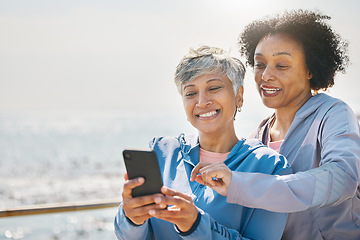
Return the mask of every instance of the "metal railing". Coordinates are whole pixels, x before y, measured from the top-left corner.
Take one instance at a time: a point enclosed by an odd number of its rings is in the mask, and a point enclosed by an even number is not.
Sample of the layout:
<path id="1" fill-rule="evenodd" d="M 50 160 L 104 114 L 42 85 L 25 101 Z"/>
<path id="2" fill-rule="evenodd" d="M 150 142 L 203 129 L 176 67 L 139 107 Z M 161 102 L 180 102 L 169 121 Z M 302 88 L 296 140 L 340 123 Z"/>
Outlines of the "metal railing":
<path id="1" fill-rule="evenodd" d="M 0 218 L 4 217 L 21 216 L 27 215 L 44 214 L 51 213 L 68 212 L 73 211 L 92 210 L 105 208 L 118 207 L 121 202 L 117 199 L 113 199 L 109 200 L 103 200 L 94 202 L 70 203 L 41 204 L 37 205 L 31 205 L 14 208 L 5 209 L 5 210 L 0 209 Z"/>

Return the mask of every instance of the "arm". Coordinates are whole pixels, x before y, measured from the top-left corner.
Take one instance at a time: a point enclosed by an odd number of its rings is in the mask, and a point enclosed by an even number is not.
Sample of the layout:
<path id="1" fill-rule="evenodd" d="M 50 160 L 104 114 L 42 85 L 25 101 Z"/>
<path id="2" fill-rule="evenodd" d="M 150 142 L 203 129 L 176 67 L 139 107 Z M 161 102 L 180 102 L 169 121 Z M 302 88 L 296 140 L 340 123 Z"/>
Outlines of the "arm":
<path id="1" fill-rule="evenodd" d="M 319 127 L 319 132 L 316 139 L 319 143 L 320 166 L 316 168 L 294 174 L 283 176 L 270 176 L 259 174 L 238 173 L 233 174 L 229 190 L 227 201 L 231 203 L 236 203 L 251 207 L 256 207 L 279 212 L 295 212 L 318 207 L 337 205 L 348 199 L 353 197 L 357 190 L 359 184 L 360 160 L 360 141 L 359 126 L 355 116 L 348 107 L 339 105 L 330 109 L 324 117 Z"/>
<path id="2" fill-rule="evenodd" d="M 299 173 L 293 176 L 289 175 L 280 176 L 258 173 L 251 173 L 231 171 L 222 163 L 212 164 L 200 163 L 193 169 L 190 180 L 194 180 L 200 183 L 208 186 L 212 188 L 220 194 L 226 197 L 228 202 L 246 206 L 252 208 L 261 208 L 266 210 L 286 213 L 289 212 L 305 210 L 308 206 L 306 204 L 306 198 L 312 199 L 313 192 L 308 190 L 307 186 L 311 185 L 316 179 L 311 175 L 307 173 Z M 308 193 L 308 196 L 296 197 L 303 191 Z M 320 179 L 322 174 L 317 174 Z M 199 173 L 202 175 L 197 175 Z"/>
<path id="3" fill-rule="evenodd" d="M 114 224 L 115 232 L 117 239 L 122 240 L 128 240 L 133 239 L 135 240 L 140 239 L 144 239 L 148 240 L 153 239 L 150 229 L 148 220 L 145 221 L 144 224 L 140 225 L 136 225 L 129 220 L 126 216 L 124 212 L 121 204 L 119 207 L 118 212 L 115 218 Z"/>
<path id="4" fill-rule="evenodd" d="M 327 163 L 318 168 L 312 169 L 305 172 L 299 172 L 295 174 L 280 176 L 276 176 L 257 173 L 249 173 L 233 172 L 232 179 L 229 187 L 229 191 L 227 201 L 231 203 L 235 203 L 249 207 L 267 209 L 265 210 L 280 212 L 294 212 L 303 211 L 310 208 L 315 208 L 325 206 L 334 205 L 354 196 L 354 187 L 358 184 L 351 180 L 342 169 L 334 163 Z M 348 195 L 343 194 L 346 191 L 351 193 Z"/>
<path id="5" fill-rule="evenodd" d="M 125 174 L 125 182 L 122 195 L 123 201 L 119 208 L 114 222 L 115 228 L 115 233 L 118 239 L 152 239 L 152 235 L 150 229 L 148 220 L 151 216 L 147 213 L 153 208 L 157 208 L 157 205 L 154 205 L 154 200 L 152 199 L 162 196 L 161 194 L 157 194 L 133 198 L 132 195 L 132 189 L 143 184 L 145 179 L 141 178 L 129 180 L 127 178 L 127 174 Z"/>

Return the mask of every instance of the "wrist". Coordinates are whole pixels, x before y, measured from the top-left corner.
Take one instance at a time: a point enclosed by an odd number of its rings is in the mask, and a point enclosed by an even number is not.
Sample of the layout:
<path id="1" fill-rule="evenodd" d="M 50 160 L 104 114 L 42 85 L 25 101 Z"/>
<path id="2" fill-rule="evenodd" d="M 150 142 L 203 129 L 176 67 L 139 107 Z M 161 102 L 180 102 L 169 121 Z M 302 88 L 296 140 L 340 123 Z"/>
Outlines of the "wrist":
<path id="1" fill-rule="evenodd" d="M 133 226 L 140 226 L 144 224 L 145 222 L 144 220 L 144 222 L 140 224 L 141 223 L 134 223 L 130 218 L 126 216 L 125 212 L 122 208 L 123 214 L 125 217 L 128 223 Z"/>
<path id="2" fill-rule="evenodd" d="M 135 226 L 135 227 L 143 225 L 145 222 L 143 223 L 138 224 L 133 222 L 131 219 L 126 216 L 126 218 L 130 225 Z"/>
<path id="3" fill-rule="evenodd" d="M 197 217 L 194 223 L 189 230 L 184 232 L 179 229 L 175 224 L 174 227 L 175 225 L 175 230 L 177 231 L 179 235 L 183 236 L 187 236 L 194 232 L 198 226 L 200 222 L 201 218 L 201 214 L 202 213 L 198 212 Z"/>

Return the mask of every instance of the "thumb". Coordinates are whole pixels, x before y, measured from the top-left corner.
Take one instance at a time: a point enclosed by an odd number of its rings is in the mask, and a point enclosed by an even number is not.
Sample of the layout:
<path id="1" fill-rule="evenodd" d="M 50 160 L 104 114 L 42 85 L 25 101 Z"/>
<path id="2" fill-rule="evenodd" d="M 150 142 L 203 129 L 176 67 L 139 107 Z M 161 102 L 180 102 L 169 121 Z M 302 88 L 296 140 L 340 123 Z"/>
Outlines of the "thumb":
<path id="1" fill-rule="evenodd" d="M 198 175 L 195 177 L 195 181 L 199 183 L 200 184 L 205 185 L 205 182 L 201 176 L 202 175 Z"/>

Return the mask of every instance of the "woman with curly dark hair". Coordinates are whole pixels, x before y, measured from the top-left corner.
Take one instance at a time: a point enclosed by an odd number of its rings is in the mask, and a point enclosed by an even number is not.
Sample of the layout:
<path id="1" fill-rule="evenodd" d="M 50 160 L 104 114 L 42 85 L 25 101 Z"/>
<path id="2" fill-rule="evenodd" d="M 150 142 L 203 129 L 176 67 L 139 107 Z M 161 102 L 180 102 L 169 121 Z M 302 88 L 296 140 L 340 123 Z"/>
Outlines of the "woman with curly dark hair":
<path id="1" fill-rule="evenodd" d="M 348 105 L 340 100 L 317 91 L 333 86 L 335 73 L 344 71 L 348 63 L 347 45 L 331 28 L 326 22 L 330 17 L 314 12 L 297 10 L 260 21 L 255 21 L 247 26 L 239 38 L 241 54 L 247 58 L 247 64 L 253 67 L 257 88 L 264 105 L 274 109 L 274 114 L 262 121 L 253 136 L 285 156 L 293 168 L 294 174 L 279 177 L 255 173 L 246 173 L 225 171 L 214 165 L 199 165 L 193 171 L 194 176 L 199 172 L 206 184 L 226 196 L 228 202 L 240 204 L 247 207 L 265 209 L 271 211 L 290 213 L 282 239 L 316 240 L 321 239 L 360 239 L 360 194 L 359 190 L 360 156 L 360 135 L 359 124 L 355 115 Z"/>

